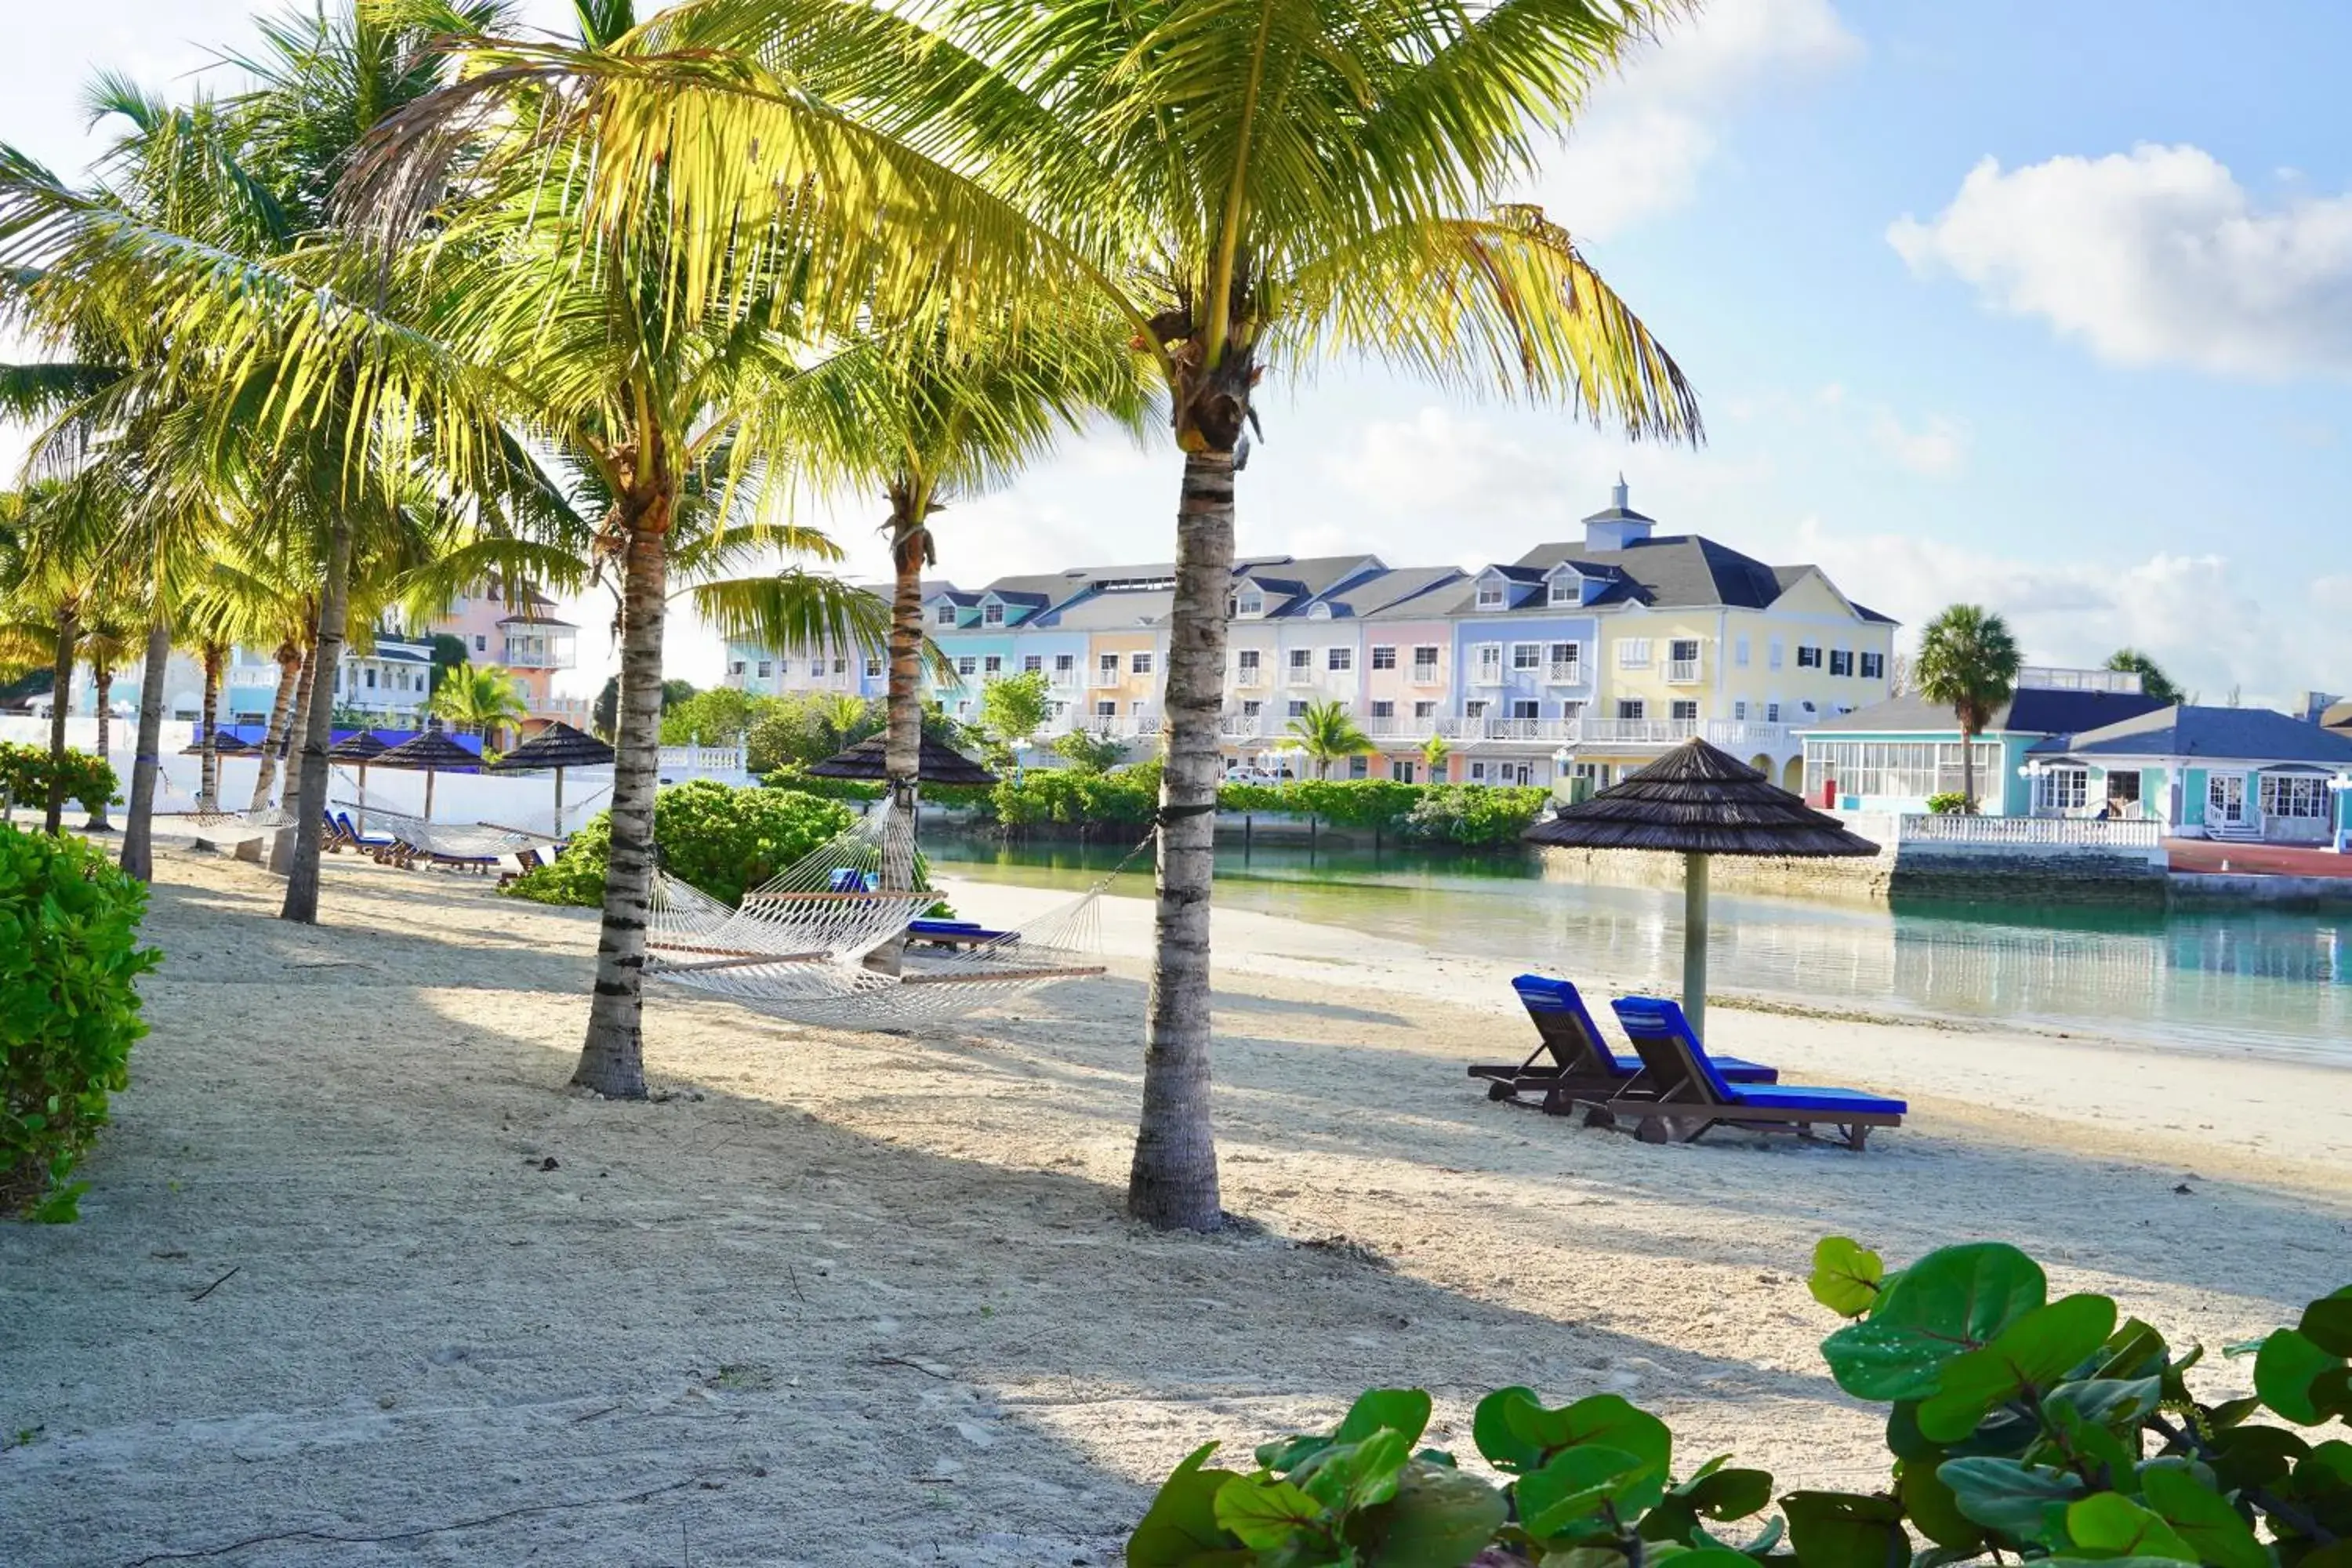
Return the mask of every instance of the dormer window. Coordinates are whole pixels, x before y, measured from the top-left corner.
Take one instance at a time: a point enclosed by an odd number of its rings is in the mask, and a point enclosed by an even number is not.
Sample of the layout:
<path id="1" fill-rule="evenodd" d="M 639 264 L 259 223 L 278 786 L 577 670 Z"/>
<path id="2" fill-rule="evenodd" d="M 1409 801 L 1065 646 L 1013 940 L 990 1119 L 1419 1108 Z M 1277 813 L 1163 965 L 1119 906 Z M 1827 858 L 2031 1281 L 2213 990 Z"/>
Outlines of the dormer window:
<path id="1" fill-rule="evenodd" d="M 1265 613 L 1265 601 L 1263 593 L 1254 587 L 1244 587 L 1236 597 L 1236 615 L 1242 617 L 1260 617 Z"/>
<path id="2" fill-rule="evenodd" d="M 1498 578 L 1481 579 L 1476 590 L 1475 607 L 1482 610 L 1497 609 L 1505 606 L 1507 600 L 1504 582 Z"/>
<path id="3" fill-rule="evenodd" d="M 1004 620 L 1004 607 L 1002 603 L 991 602 L 982 606 L 982 623 L 987 626 L 1002 626 Z"/>
<path id="4" fill-rule="evenodd" d="M 944 627 L 953 627 L 956 624 L 956 608 L 952 603 L 942 603 L 935 611 L 935 625 Z"/>
<path id="5" fill-rule="evenodd" d="M 1580 578 L 1564 575 L 1553 578 L 1549 584 L 1548 603 L 1556 605 L 1580 603 Z"/>

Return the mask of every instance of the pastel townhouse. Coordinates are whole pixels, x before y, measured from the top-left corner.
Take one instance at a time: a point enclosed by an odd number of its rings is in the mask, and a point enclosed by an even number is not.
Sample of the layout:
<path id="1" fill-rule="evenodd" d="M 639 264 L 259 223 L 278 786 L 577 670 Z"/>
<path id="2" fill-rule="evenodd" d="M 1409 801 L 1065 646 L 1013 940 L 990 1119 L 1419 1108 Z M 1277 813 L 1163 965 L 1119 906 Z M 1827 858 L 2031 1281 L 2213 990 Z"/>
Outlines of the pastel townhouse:
<path id="1" fill-rule="evenodd" d="M 1349 605 L 1335 595 L 1381 577 L 1388 571 L 1376 556 L 1360 554 L 1321 558 L 1252 557 L 1236 563 L 1229 601 L 1223 738 L 1236 760 L 1266 766 L 1286 749 L 1289 723 L 1316 701 L 1339 701 L 1353 715 L 1360 712 L 1361 644 Z"/>
<path id="2" fill-rule="evenodd" d="M 1081 674 L 1088 648 L 1085 633 L 1051 626 L 1047 618 L 1058 605 L 1085 592 L 1086 578 L 1083 571 L 1002 579 L 970 593 L 950 591 L 928 605 L 927 626 L 948 661 L 955 679 L 932 692 L 950 712 L 964 721 L 976 721 L 981 712 L 981 693 L 989 680 L 1025 673 L 1045 674 L 1054 696 L 1054 718 L 1068 719 L 1082 700 Z"/>
<path id="3" fill-rule="evenodd" d="M 558 602 L 527 584 L 509 592 L 501 579 L 493 575 L 454 596 L 443 613 L 430 620 L 428 635 L 452 635 L 465 645 L 467 661 L 477 664 L 501 668 L 519 687 L 530 721 L 562 720 L 584 727 L 591 702 L 583 698 L 559 698 L 553 690 L 555 673 L 576 668 L 577 626 L 560 616 Z"/>
<path id="4" fill-rule="evenodd" d="M 1455 781 L 1487 784 L 1547 784 L 1552 782 L 1558 752 L 1573 736 L 1592 699 L 1597 620 L 1591 608 L 1599 581 L 1559 563 L 1548 568 L 1524 563 L 1488 566 L 1449 593 L 1436 608 L 1449 616 L 1454 630 L 1455 712 L 1438 731 L 1454 749 L 1449 773 Z"/>
<path id="5" fill-rule="evenodd" d="M 1366 769 L 1398 782 L 1441 782 L 1451 773 L 1451 762 L 1442 762 L 1433 780 L 1422 750 L 1448 711 L 1454 668 L 1454 626 L 1433 607 L 1465 580 L 1459 567 L 1398 568 L 1349 590 L 1345 605 L 1361 628 L 1363 680 L 1359 725 L 1379 750 Z"/>

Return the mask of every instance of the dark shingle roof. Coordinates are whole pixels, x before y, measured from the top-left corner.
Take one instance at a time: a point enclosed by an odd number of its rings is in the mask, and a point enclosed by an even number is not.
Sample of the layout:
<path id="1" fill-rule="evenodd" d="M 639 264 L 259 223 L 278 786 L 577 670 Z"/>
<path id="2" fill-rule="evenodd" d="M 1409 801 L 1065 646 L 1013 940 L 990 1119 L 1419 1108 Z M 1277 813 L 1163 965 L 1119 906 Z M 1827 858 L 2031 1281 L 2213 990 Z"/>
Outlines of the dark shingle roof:
<path id="1" fill-rule="evenodd" d="M 2165 706 L 2146 694 L 2026 688 L 2017 691 L 2009 701 L 1995 710 L 1986 731 L 2048 735 L 2073 735 L 2136 717 Z M 1810 731 L 1958 732 L 1958 721 L 1950 709 L 1913 693 L 1890 699 L 1807 727 Z"/>
<path id="2" fill-rule="evenodd" d="M 2076 734 L 2068 754 L 2086 755 L 2204 757 L 2262 762 L 2294 762 L 2352 767 L 2352 738 L 2270 710 L 2181 705 L 2154 711 Z"/>
<path id="3" fill-rule="evenodd" d="M 1757 609 L 1769 608 L 1785 588 L 1777 569 L 1720 543 L 1698 535 L 1676 535 L 1635 541 L 1621 551 L 1591 551 L 1580 542 L 1556 542 L 1538 545 L 1523 555 L 1517 564 L 1544 572 L 1567 560 L 1590 575 L 1612 568 L 1620 578 L 1592 602 L 1596 604 L 1635 602 L 1654 606 L 1723 605 Z M 1805 567 L 1788 569 L 1801 575 Z"/>
<path id="4" fill-rule="evenodd" d="M 1358 617 L 1423 618 L 1433 615 L 1433 595 L 1461 581 L 1465 575 L 1455 566 L 1437 566 L 1397 569 L 1382 573 L 1346 590 L 1344 595 L 1349 612 Z"/>

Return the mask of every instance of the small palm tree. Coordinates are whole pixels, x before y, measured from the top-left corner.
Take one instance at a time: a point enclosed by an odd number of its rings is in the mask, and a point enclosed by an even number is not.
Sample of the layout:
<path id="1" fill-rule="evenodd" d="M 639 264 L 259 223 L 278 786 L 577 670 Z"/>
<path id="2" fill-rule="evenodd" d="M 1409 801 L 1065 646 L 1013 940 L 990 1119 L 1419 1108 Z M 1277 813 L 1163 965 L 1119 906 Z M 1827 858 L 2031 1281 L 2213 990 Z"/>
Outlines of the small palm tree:
<path id="1" fill-rule="evenodd" d="M 2003 618 L 1978 605 L 1962 604 L 1948 607 L 1925 627 L 1914 674 L 1918 691 L 1928 700 L 1952 709 L 1961 731 L 1964 794 L 1967 812 L 1974 814 L 1978 805 L 1974 774 L 1973 742 L 1998 708 L 2011 697 L 2022 660 L 2016 641 Z"/>
<path id="2" fill-rule="evenodd" d="M 1443 781 L 1451 748 L 1442 735 L 1432 734 L 1422 744 L 1420 751 L 1431 783 L 1438 783 Z"/>
<path id="3" fill-rule="evenodd" d="M 2141 691 L 2168 705 L 2182 700 L 2179 689 L 2149 655 L 2130 646 L 2118 649 L 2107 658 L 2104 668 L 2111 671 L 2138 674 L 2141 678 Z"/>
<path id="4" fill-rule="evenodd" d="M 483 734 L 485 746 L 494 748 L 504 727 L 520 724 L 529 714 L 519 683 L 503 668 L 495 665 L 477 666 L 468 661 L 448 670 L 439 689 L 432 694 L 427 711 L 452 723 L 476 727 Z"/>
<path id="5" fill-rule="evenodd" d="M 1297 741 L 1315 765 L 1318 779 L 1327 778 L 1331 763 L 1342 758 L 1361 755 L 1375 750 L 1370 741 L 1354 722 L 1345 703 L 1335 700 L 1310 701 L 1303 713 L 1289 720 L 1286 733 Z"/>

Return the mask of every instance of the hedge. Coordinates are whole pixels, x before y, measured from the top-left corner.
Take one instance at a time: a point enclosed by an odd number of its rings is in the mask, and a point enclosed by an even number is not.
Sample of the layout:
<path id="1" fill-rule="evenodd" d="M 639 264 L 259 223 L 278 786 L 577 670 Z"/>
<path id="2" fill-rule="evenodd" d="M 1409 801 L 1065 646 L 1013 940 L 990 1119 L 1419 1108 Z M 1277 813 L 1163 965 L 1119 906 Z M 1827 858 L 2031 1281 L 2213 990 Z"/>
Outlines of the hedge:
<path id="1" fill-rule="evenodd" d="M 1491 848 L 1514 845 L 1550 798 L 1544 787 L 1465 784 L 1412 784 L 1384 780 L 1300 781 L 1276 784 L 1226 784 L 1219 788 L 1219 809 L 1225 813 L 1310 816 L 1338 827 L 1376 832 L 1404 841 Z M 1083 837 L 1142 830 L 1158 809 L 1160 766 L 1154 763 L 1097 775 L 1072 770 L 1038 770 L 997 784 L 987 803 L 996 824 L 1010 836 L 1059 828 Z"/>
<path id="2" fill-rule="evenodd" d="M 46 804 L 53 773 L 52 757 L 46 747 L 0 742 L 0 802 L 14 807 Z M 108 761 L 90 753 L 68 749 L 61 758 L 67 798 L 79 802 L 87 811 L 96 814 L 104 805 L 120 799 L 120 781 Z"/>
<path id="3" fill-rule="evenodd" d="M 736 903 L 747 888 L 757 886 L 852 826 L 852 814 L 838 803 L 782 789 L 738 788 L 709 780 L 697 780 L 663 789 L 656 797 L 655 840 L 667 871 L 725 903 Z M 544 903 L 593 907 L 601 905 L 610 848 L 610 813 L 600 813 L 577 831 L 555 863 L 534 869 L 507 886 L 509 894 Z"/>

